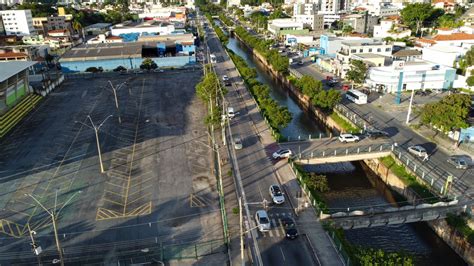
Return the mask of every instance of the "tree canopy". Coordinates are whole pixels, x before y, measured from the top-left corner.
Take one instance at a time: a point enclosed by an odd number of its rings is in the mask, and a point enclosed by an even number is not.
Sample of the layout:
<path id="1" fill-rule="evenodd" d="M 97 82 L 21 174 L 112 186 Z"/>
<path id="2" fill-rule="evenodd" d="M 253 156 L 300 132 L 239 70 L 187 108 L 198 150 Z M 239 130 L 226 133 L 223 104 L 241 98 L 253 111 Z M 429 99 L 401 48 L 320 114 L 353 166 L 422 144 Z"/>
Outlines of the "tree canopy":
<path id="1" fill-rule="evenodd" d="M 151 59 L 149 58 L 147 58 L 143 60 L 141 66 L 140 64 L 140 69 L 150 70 L 155 69 L 158 67 L 156 63 Z"/>
<path id="2" fill-rule="evenodd" d="M 364 62 L 360 60 L 352 60 L 351 63 L 350 69 L 346 74 L 346 78 L 351 81 L 357 84 L 362 84 L 365 80 L 368 68 Z"/>
<path id="3" fill-rule="evenodd" d="M 425 125 L 431 125 L 444 132 L 468 127 L 467 119 L 471 105 L 471 99 L 469 95 L 465 94 L 452 94 L 445 97 L 438 102 L 426 104 L 421 110 L 421 123 Z"/>
<path id="4" fill-rule="evenodd" d="M 309 97 L 313 105 L 317 107 L 325 110 L 329 110 L 333 108 L 336 104 L 340 102 L 341 98 L 341 94 L 337 91 L 333 89 L 327 90 L 323 90 L 322 82 L 313 78 L 312 76 L 304 75 L 299 79 L 294 82 L 295 86 L 305 95 Z"/>
<path id="5" fill-rule="evenodd" d="M 436 9 L 432 7 L 430 3 L 414 3 L 412 4 L 408 4 L 401 10 L 400 14 L 405 25 L 409 26 L 415 34 L 419 33 L 422 26 L 431 23 L 444 13 L 442 9 Z"/>

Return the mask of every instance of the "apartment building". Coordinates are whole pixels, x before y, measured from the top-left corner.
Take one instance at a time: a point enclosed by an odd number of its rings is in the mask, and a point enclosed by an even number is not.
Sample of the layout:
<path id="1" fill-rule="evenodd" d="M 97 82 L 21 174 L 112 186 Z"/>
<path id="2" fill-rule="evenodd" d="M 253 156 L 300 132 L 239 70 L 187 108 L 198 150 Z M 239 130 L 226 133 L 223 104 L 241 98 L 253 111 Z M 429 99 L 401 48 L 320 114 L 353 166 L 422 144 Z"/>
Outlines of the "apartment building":
<path id="1" fill-rule="evenodd" d="M 0 11 L 0 15 L 3 22 L 4 29 L 6 35 L 15 35 L 20 36 L 35 35 L 36 32 L 33 26 L 33 21 L 32 17 L 31 10 L 4 10 Z"/>

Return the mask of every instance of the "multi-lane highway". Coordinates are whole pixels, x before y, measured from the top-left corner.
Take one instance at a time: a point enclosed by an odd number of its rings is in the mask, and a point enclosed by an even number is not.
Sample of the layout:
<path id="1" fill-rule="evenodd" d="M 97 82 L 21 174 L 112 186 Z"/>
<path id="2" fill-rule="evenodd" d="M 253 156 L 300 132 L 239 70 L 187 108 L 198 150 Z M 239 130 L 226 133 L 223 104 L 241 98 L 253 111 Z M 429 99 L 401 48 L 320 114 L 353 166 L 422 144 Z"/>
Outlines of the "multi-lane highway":
<path id="1" fill-rule="evenodd" d="M 267 209 L 272 226 L 270 231 L 263 233 L 253 230 L 256 234 L 256 242 L 259 248 L 263 265 L 318 265 L 303 237 L 292 240 L 286 239 L 284 229 L 280 221 L 285 217 L 292 217 L 298 222 L 294 217 L 293 209 L 288 202 L 280 205 L 272 205 L 269 193 L 270 184 L 279 184 L 273 168 L 274 163 L 268 155 L 277 148 L 276 144 L 265 147 L 258 136 L 258 129 L 255 124 L 256 116 L 260 116 L 248 92 L 242 84 L 235 66 L 226 53 L 213 31 L 209 29 L 207 33 L 207 43 L 211 53 L 215 54 L 218 62 L 214 64 L 215 70 L 219 77 L 226 75 L 230 78 L 233 84 L 229 89 L 226 99 L 228 105 L 233 107 L 238 114 L 230 123 L 230 133 L 233 139 L 240 137 L 243 143 L 243 149 L 231 151 L 239 165 L 235 171 L 241 180 L 250 216 L 245 218 L 246 230 L 257 227 L 254 218 L 256 210 Z M 252 241 L 250 238 L 245 241 Z"/>

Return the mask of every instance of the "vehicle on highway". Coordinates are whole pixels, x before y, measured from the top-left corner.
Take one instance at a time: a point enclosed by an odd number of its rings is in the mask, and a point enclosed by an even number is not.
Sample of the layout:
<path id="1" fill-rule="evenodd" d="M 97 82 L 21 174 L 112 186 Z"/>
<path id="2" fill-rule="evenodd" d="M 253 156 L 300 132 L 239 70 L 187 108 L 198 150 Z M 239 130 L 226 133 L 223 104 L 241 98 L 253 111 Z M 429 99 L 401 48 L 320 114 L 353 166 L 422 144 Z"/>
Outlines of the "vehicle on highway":
<path id="1" fill-rule="evenodd" d="M 426 149 L 423 147 L 419 145 L 416 145 L 408 147 L 408 152 L 416 156 L 421 157 L 426 157 L 428 155 Z"/>
<path id="2" fill-rule="evenodd" d="M 229 77 L 226 75 L 225 74 L 222 78 L 223 81 L 225 86 L 230 86 L 231 84 Z"/>
<path id="3" fill-rule="evenodd" d="M 156 68 L 158 69 L 153 70 L 153 72 L 158 73 L 162 73 L 165 71 L 162 69 Z"/>
<path id="4" fill-rule="evenodd" d="M 235 139 L 234 137 L 234 148 L 237 150 L 239 150 L 243 148 L 243 146 L 242 139 L 240 137 L 236 137 Z"/>
<path id="5" fill-rule="evenodd" d="M 352 90 L 348 90 L 345 95 L 347 99 L 359 105 L 364 104 L 366 104 L 368 101 L 367 95 L 357 90 L 351 89 Z"/>
<path id="6" fill-rule="evenodd" d="M 141 74 L 146 73 L 142 70 L 136 70 L 132 73 L 137 74 Z"/>
<path id="7" fill-rule="evenodd" d="M 213 54 L 211 54 L 210 57 L 210 62 L 213 63 L 217 63 L 217 59 L 215 55 Z"/>
<path id="8" fill-rule="evenodd" d="M 360 141 L 360 138 L 358 136 L 351 134 L 345 133 L 347 134 L 342 134 L 338 137 L 339 141 L 343 143 L 352 142 L 356 142 Z"/>
<path id="9" fill-rule="evenodd" d="M 304 65 L 304 62 L 303 61 L 299 61 L 298 64 L 299 65 Z"/>
<path id="10" fill-rule="evenodd" d="M 270 186 L 269 191 L 271 197 L 273 202 L 276 204 L 283 204 L 285 201 L 285 199 L 281 189 L 279 185 L 278 184 L 274 184 Z"/>
<path id="11" fill-rule="evenodd" d="M 458 169 L 466 169 L 468 168 L 468 164 L 465 159 L 462 158 L 458 156 L 452 156 L 448 158 L 447 162 L 454 166 Z"/>
<path id="12" fill-rule="evenodd" d="M 368 130 L 370 131 L 366 131 L 366 135 L 369 139 L 373 139 L 384 138 L 389 137 L 389 134 L 386 132 L 379 130 Z"/>
<path id="13" fill-rule="evenodd" d="M 272 157 L 275 159 L 288 158 L 292 155 L 292 151 L 289 149 L 280 149 L 278 150 L 272 154 Z"/>
<path id="14" fill-rule="evenodd" d="M 234 118 L 235 116 L 234 108 L 232 107 L 228 107 L 227 110 L 227 114 L 228 118 Z"/>
<path id="15" fill-rule="evenodd" d="M 255 218 L 259 231 L 264 232 L 269 231 L 271 228 L 271 226 L 269 218 L 267 212 L 264 210 L 258 210 L 255 215 Z"/>
<path id="16" fill-rule="evenodd" d="M 281 219 L 282 225 L 285 229 L 285 236 L 290 239 L 294 239 L 297 238 L 298 234 L 295 223 L 293 219 L 289 217 L 285 217 Z"/>

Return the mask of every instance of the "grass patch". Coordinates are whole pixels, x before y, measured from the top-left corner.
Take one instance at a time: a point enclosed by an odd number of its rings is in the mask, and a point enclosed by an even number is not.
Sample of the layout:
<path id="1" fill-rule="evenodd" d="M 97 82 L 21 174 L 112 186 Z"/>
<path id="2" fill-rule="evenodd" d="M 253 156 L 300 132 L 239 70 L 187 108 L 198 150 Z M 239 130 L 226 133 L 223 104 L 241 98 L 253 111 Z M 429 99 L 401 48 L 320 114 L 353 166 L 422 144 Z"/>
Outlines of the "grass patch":
<path id="1" fill-rule="evenodd" d="M 232 213 L 236 215 L 239 214 L 239 208 L 238 207 L 234 207 L 233 209 L 232 207 Z"/>
<path id="2" fill-rule="evenodd" d="M 448 214 L 448 216 L 446 220 L 449 225 L 453 227 L 464 236 L 467 241 L 472 245 L 474 245 L 474 230 L 469 227 L 466 222 L 467 216 L 466 214 L 460 215 Z"/>
<path id="3" fill-rule="evenodd" d="M 424 185 L 419 183 L 414 175 L 410 174 L 403 165 L 397 164 L 393 157 L 387 156 L 380 159 L 383 165 L 390 169 L 393 173 L 401 179 L 406 186 L 414 190 L 418 195 L 424 199 L 429 203 L 433 203 L 438 202 L 438 198 L 436 195 L 432 194 L 430 190 Z"/>
<path id="4" fill-rule="evenodd" d="M 299 178 L 298 181 L 302 187 L 304 185 L 301 183 L 305 183 L 312 197 L 316 200 L 317 208 L 322 211 L 327 213 L 328 212 L 328 208 L 326 202 L 324 201 L 320 192 L 314 188 L 315 187 L 308 184 L 311 182 L 311 174 L 305 171 L 301 165 L 294 163 L 294 168 L 298 175 L 299 174 L 302 178 L 301 177 L 301 182 Z"/>
<path id="5" fill-rule="evenodd" d="M 348 122 L 339 115 L 338 113 L 334 112 L 329 116 L 343 129 L 344 132 L 351 133 L 358 133 L 362 130 L 359 127 L 355 126 Z"/>

